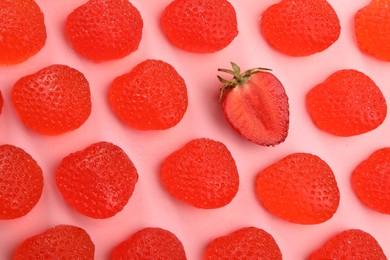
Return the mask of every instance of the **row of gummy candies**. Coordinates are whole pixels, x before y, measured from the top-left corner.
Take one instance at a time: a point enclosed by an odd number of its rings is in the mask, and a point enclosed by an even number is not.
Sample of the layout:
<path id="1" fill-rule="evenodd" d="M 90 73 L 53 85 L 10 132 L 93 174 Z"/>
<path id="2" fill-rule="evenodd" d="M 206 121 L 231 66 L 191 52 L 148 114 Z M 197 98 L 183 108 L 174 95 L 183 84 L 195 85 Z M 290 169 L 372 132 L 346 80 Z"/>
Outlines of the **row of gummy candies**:
<path id="1" fill-rule="evenodd" d="M 194 50 L 188 49 L 189 51 L 204 52 L 212 52 L 217 50 L 213 50 L 211 51 L 209 50 L 205 51 L 205 49 L 201 50 Z M 89 58 L 96 61 L 100 61 L 104 60 L 104 58 L 99 58 L 102 59 L 102 60 L 91 58 L 93 57 L 89 57 Z M 292 55 L 297 55 L 295 56 L 304 55 L 308 55 L 313 53 L 308 53 L 310 54 L 289 54 Z M 95 46 L 96 42 L 97 41 L 92 41 Z M 180 43 L 176 44 L 176 45 L 180 47 Z M 195 46 L 199 46 L 197 42 L 195 45 Z M 173 42 L 174 44 L 174 40 L 169 39 Z M 88 57 L 88 56 L 84 54 L 83 55 L 87 57 Z M 189 39 L 189 37 L 188 37 L 184 39 Z M 233 36 L 232 38 L 229 42 L 234 38 Z M 184 49 L 187 47 L 181 47 Z M 82 55 L 82 51 L 78 51 L 81 53 Z M 177 34 L 177 32 L 176 32 L 173 34 Z M 226 45 L 222 47 L 222 48 L 226 46 L 228 43 Z M 181 2 L 179 1 L 174 1 L 177 2 Z M 287 1 L 282 1 L 285 2 L 289 2 Z M 168 38 L 170 37 L 167 34 Z M 212 41 L 207 41 L 210 42 L 214 42 Z M 77 50 L 77 47 L 74 48 Z M 137 45 L 138 45 L 139 41 L 138 41 Z M 52 134 L 54 133 L 50 133 L 48 134 Z M 324 47 L 327 48 L 328 46 Z M 325 1 L 324 1 L 325 3 L 327 2 Z M 338 35 L 336 38 L 337 39 Z M 271 41 L 270 42 L 272 45 Z M 92 0 L 91 2 L 93 2 Z M 199 2 L 201 2 L 200 0 Z M 181 39 L 183 39 L 182 37 Z M 276 45 L 275 47 L 277 47 Z M 221 48 L 220 46 L 219 48 Z M 95 52 L 94 50 L 93 52 Z M 265 15 L 264 16 L 265 18 Z M 84 43 L 83 44 L 84 46 Z"/>
<path id="2" fill-rule="evenodd" d="M 91 0 L 76 9 L 67 17 L 65 31 L 67 37 L 70 43 L 77 52 L 92 61 L 99 62 L 122 58 L 137 50 L 142 37 L 143 21 L 140 13 L 129 1 L 121 0 L 97 1 Z M 334 9 L 326 0 L 312 1 L 298 1 L 285 0 L 271 6 L 263 12 L 260 22 L 261 32 L 270 45 L 287 55 L 296 56 L 306 56 L 325 50 L 339 38 L 341 28 L 338 17 Z M 229 45 L 238 34 L 236 14 L 234 7 L 227 0 L 205 0 L 201 1 L 187 0 L 175 0 L 164 9 L 160 20 L 162 30 L 172 44 L 187 51 L 201 53 L 210 53 L 218 51 Z M 3 29 L 1 33 L 3 37 L 0 43 L 0 64 L 9 65 L 22 62 L 35 54 L 45 45 L 46 33 L 43 14 L 34 0 L 1 1 L 2 16 L 0 21 Z M 382 60 L 390 60 L 389 25 L 387 21 L 390 12 L 387 0 L 375 0 L 357 12 L 355 16 L 355 32 L 358 45 L 363 51 L 371 54 Z"/>
<path id="3" fill-rule="evenodd" d="M 79 227 L 67 225 L 58 225 L 47 230 L 42 233 L 28 239 L 19 245 L 14 256 L 15 260 L 30 259 L 41 259 L 43 251 L 46 259 L 56 258 L 62 256 L 67 259 L 94 259 L 95 245 L 86 231 Z M 282 254 L 279 247 L 272 236 L 264 230 L 253 227 L 245 227 L 224 236 L 218 237 L 208 243 L 204 251 L 204 259 L 239 259 L 244 256 L 261 257 L 278 260 L 282 260 Z M 187 259 L 184 247 L 179 238 L 169 231 L 159 228 L 145 228 L 136 232 L 114 247 L 111 252 L 110 259 L 172 259 L 183 260 Z M 312 260 L 327 259 L 387 259 L 377 241 L 370 235 L 360 230 L 350 229 L 342 232 L 330 239 L 325 245 L 311 253 L 308 259 Z M 48 247 L 47 240 L 56 242 L 56 247 Z"/>
<path id="4" fill-rule="evenodd" d="M 108 217 L 120 211 L 131 195 L 138 177 L 133 164 L 121 149 L 113 144 L 105 143 L 97 143 L 80 152 L 70 155 L 61 162 L 57 172 L 57 185 L 65 199 L 78 211 L 88 216 L 100 218 Z M 192 160 L 196 151 L 212 161 L 223 160 L 213 167 L 223 167 L 225 171 L 231 171 L 225 177 L 234 179 L 226 179 L 225 196 L 211 194 L 209 204 L 204 205 L 206 199 L 210 194 L 205 194 L 189 199 L 188 203 L 198 207 L 214 208 L 228 203 L 234 196 L 238 184 L 237 175 L 234 163 L 227 150 L 221 143 L 205 139 L 199 139 L 187 144 L 184 148 L 168 157 L 163 163 L 162 176 L 172 194 L 183 200 L 189 196 L 185 194 L 181 198 L 180 189 L 174 184 L 170 184 L 172 172 L 177 171 L 177 163 L 183 163 L 187 160 Z M 317 182 L 318 186 L 324 192 L 327 199 L 322 198 L 322 194 L 316 194 L 308 201 L 298 202 L 299 210 L 295 207 L 293 213 L 270 207 L 270 211 L 281 217 L 293 222 L 299 220 L 308 223 L 326 221 L 326 214 L 332 215 L 337 207 L 338 201 L 337 187 L 330 187 L 336 184 L 329 167 L 316 156 L 291 155 L 282 161 L 266 169 L 263 173 L 259 174 L 257 184 L 261 186 L 267 185 L 267 180 L 274 172 L 275 168 L 286 168 L 291 164 L 295 167 L 302 165 L 300 159 L 306 161 L 303 171 L 310 166 L 317 168 L 322 166 L 325 176 L 318 176 L 324 183 Z M 42 251 L 46 257 L 58 257 L 63 251 L 66 257 L 75 258 L 82 257 L 93 260 L 95 246 L 86 231 L 78 227 L 65 225 L 61 225 L 49 229 L 22 242 L 15 251 L 15 259 L 39 258 Z M 206 246 L 205 259 L 233 258 L 245 255 L 261 255 L 278 259 L 282 258 L 281 252 L 274 238 L 264 230 L 252 227 L 246 227 L 212 241 Z M 137 232 L 116 246 L 112 251 L 112 259 L 140 257 L 167 257 L 167 259 L 186 259 L 184 248 L 179 239 L 169 231 L 158 228 L 146 228 Z M 323 259 L 332 256 L 356 256 L 356 252 L 368 259 L 386 259 L 382 249 L 374 237 L 360 230 L 345 230 L 328 241 L 324 246 L 313 252 L 310 259 Z M 32 190 L 28 190 L 30 200 L 39 199 L 42 183 L 40 170 L 33 159 L 19 148 L 2 146 L 2 154 L 7 148 L 16 158 L 8 168 L 25 166 L 30 175 L 28 181 Z M 111 172 L 108 181 L 110 189 L 115 189 L 116 197 L 109 197 L 115 200 L 114 207 L 106 207 L 104 202 L 95 197 L 100 191 L 89 187 L 90 180 L 79 179 L 80 172 L 85 172 L 84 166 L 90 170 L 91 166 L 106 172 Z M 381 158 L 381 154 L 377 154 L 361 164 L 359 171 L 364 171 Z M 306 175 L 299 180 L 292 178 L 292 182 L 302 183 L 302 179 L 313 178 L 313 172 L 310 168 Z M 275 199 L 274 188 L 275 184 L 271 179 L 269 199 Z M 35 202 L 22 201 L 25 207 L 18 210 L 25 210 Z M 217 169 L 209 175 L 220 174 L 223 170 Z M 23 180 L 19 179 L 19 188 L 24 189 Z M 276 169 L 277 174 L 288 174 L 289 170 L 285 172 Z M 310 210 L 304 212 L 306 208 L 316 208 L 315 213 Z M 268 187 L 260 187 L 260 192 L 266 191 Z M 48 246 L 47 240 L 56 242 Z M 109 169 L 114 169 L 119 172 L 115 174 Z M 89 163 L 85 163 L 86 158 L 90 158 Z M 260 199 L 265 195 L 259 194 Z M 192 196 L 197 196 L 196 191 Z M 320 197 L 321 203 L 317 204 Z M 312 212 L 311 216 L 306 214 Z M 121 165 L 120 169 L 116 165 Z M 204 179 L 204 175 L 199 178 Z"/>

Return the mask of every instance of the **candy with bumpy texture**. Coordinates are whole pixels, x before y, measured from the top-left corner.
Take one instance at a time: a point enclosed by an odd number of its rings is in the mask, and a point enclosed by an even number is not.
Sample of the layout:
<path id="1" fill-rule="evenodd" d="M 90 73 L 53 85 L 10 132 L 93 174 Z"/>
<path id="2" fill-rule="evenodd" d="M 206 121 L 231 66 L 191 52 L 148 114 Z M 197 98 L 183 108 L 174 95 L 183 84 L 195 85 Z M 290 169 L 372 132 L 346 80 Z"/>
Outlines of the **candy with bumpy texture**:
<path id="1" fill-rule="evenodd" d="M 229 45 L 238 34 L 236 15 L 235 10 L 231 3 L 225 0 L 174 0 L 164 10 L 161 17 L 161 25 L 163 32 L 170 42 L 177 47 L 187 51 L 199 53 L 212 53 L 223 49 Z"/>
<path id="2" fill-rule="evenodd" d="M 113 250 L 111 256 L 111 260 L 128 259 L 161 259 L 184 260 L 186 259 L 184 248 L 180 240 L 171 232 L 160 228 L 145 228 L 138 231 L 132 235 L 127 239 L 116 246 Z"/>
<path id="3" fill-rule="evenodd" d="M 371 131 L 380 126 L 385 119 L 387 114 L 387 106 L 386 101 L 381 91 L 372 79 L 360 71 L 349 69 L 337 71 L 328 77 L 324 82 L 317 85 L 311 89 L 307 95 L 306 102 L 307 110 L 316 126 L 322 130 L 334 135 L 341 136 L 352 136 L 362 134 Z"/>
<path id="4" fill-rule="evenodd" d="M 56 65 L 49 66 L 29 75 L 23 77 L 16 82 L 12 90 L 12 100 L 15 108 L 20 118 L 25 125 L 31 129 L 43 135 L 59 135 L 79 128 L 88 118 L 91 112 L 91 97 L 89 83 L 82 73 L 75 69 L 65 65 Z"/>
<path id="5" fill-rule="evenodd" d="M 335 11 L 329 3 L 325 0 L 282 0 L 282 1 L 269 7 L 262 15 L 261 20 L 261 32 L 269 44 L 282 53 L 292 56 L 308 56 L 323 51 L 332 45 L 339 37 L 341 29 L 338 17 Z"/>
<path id="6" fill-rule="evenodd" d="M 195 139 L 189 142 L 183 147 L 170 154 L 162 163 L 161 172 L 162 182 L 169 193 L 178 199 L 195 207 L 205 209 L 220 208 L 230 203 L 237 193 L 239 184 L 239 178 L 235 162 L 230 152 L 224 144 L 220 142 L 205 138 Z"/>
<path id="7" fill-rule="evenodd" d="M 275 260 L 282 259 L 282 254 L 277 244 L 272 235 L 261 229 L 253 227 L 246 227 L 233 232 L 227 235 L 217 238 L 210 242 L 205 251 L 205 259 L 209 260 L 222 259 L 239 259 L 243 258 L 248 259 L 254 259 Z"/>
<path id="8" fill-rule="evenodd" d="M 138 175 L 135 167 L 132 162 L 123 150 L 114 144 L 106 142 L 101 142 L 90 145 L 83 150 L 71 154 L 64 158 L 58 167 L 56 173 L 56 180 L 57 186 L 63 197 L 74 209 L 83 214 L 93 218 L 108 218 L 113 216 L 122 210 L 129 200 L 132 194 L 138 179 Z"/>
<path id="9" fill-rule="evenodd" d="M 309 260 L 337 259 L 366 259 L 387 260 L 382 248 L 373 236 L 361 230 L 355 229 L 350 229 L 342 232 L 333 237 L 328 241 L 320 248 L 311 254 Z"/>
<path id="10" fill-rule="evenodd" d="M 38 202 L 41 196 L 43 188 L 43 176 L 41 168 L 33 158 L 21 148 L 10 145 L 1 145 L 0 148 L 0 219 L 12 219 L 22 217 L 31 211 Z"/>
<path id="11" fill-rule="evenodd" d="M 140 63 L 128 73 L 118 77 L 113 82 L 109 91 L 109 98 L 110 104 L 115 113 L 124 123 L 133 128 L 140 130 L 162 130 L 170 128 L 174 126 L 180 122 L 184 115 L 188 105 L 187 88 L 184 80 L 170 64 L 160 60 L 147 60 Z"/>
<path id="12" fill-rule="evenodd" d="M 373 153 L 366 159 L 359 164 L 353 172 L 352 177 L 352 186 L 354 191 L 362 203 L 371 208 L 379 212 L 386 214 L 390 214 L 390 148 L 386 147 L 378 150 Z"/>
<path id="13" fill-rule="evenodd" d="M 14 255 L 14 260 L 35 259 L 88 259 L 93 260 L 94 256 L 95 246 L 87 232 L 83 229 L 79 227 L 68 225 L 59 225 L 46 230 L 40 234 L 35 235 L 23 241 L 17 248 Z"/>
<path id="14" fill-rule="evenodd" d="M 23 62 L 38 53 L 45 45 L 47 36 L 44 21 L 44 16 L 40 8 L 34 0 L 16 0 L 10 1 L 2 0 L 0 3 L 0 65 L 11 65 Z"/>
<path id="15" fill-rule="evenodd" d="M 102 62 L 122 58 L 134 52 L 138 49 L 142 37 L 143 21 L 138 9 L 131 4 L 128 0 L 90 0 L 76 9 L 67 17 L 65 29 L 66 35 L 73 48 L 81 55 L 95 62 Z"/>
<path id="16" fill-rule="evenodd" d="M 330 219 L 337 210 L 340 198 L 339 190 L 333 172 L 326 162 L 317 156 L 306 153 L 294 153 L 267 167 L 258 174 L 256 182 L 256 193 L 263 206 L 271 213 L 289 222 L 300 224 L 316 224 L 324 222 Z"/>
<path id="17" fill-rule="evenodd" d="M 358 46 L 363 52 L 370 54 L 381 60 L 390 61 L 390 0 L 372 0 L 369 4 L 358 11 L 355 16 L 355 33 Z"/>

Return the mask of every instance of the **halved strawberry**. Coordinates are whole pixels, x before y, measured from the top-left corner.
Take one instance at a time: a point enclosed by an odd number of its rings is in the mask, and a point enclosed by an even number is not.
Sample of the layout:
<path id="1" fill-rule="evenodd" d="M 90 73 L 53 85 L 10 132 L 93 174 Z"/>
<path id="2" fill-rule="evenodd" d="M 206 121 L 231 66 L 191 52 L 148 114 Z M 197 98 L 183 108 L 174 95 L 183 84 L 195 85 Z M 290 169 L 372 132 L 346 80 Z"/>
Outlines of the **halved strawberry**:
<path id="1" fill-rule="evenodd" d="M 225 118 L 235 130 L 239 132 L 243 137 L 256 144 L 267 146 L 274 146 L 284 141 L 288 134 L 289 122 L 289 109 L 288 98 L 281 82 L 265 68 L 259 68 L 251 69 L 241 73 L 240 69 L 237 64 L 231 63 L 233 70 L 220 69 L 218 70 L 233 75 L 233 79 L 226 80 L 218 76 L 219 80 L 225 84 L 221 91 L 221 100 Z"/>

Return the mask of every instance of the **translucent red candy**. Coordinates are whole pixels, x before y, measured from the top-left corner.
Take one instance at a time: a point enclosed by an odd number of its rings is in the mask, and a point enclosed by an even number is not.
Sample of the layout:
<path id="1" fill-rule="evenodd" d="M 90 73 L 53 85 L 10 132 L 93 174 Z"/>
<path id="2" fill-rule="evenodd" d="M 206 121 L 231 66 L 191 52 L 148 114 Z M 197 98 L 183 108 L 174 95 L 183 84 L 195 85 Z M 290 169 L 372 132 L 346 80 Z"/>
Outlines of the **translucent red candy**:
<path id="1" fill-rule="evenodd" d="M 382 248 L 373 236 L 361 230 L 355 229 L 350 229 L 342 232 L 333 237 L 329 240 L 321 247 L 317 250 L 312 253 L 309 259 L 312 260 L 335 259 L 366 259 L 387 260 Z"/>
<path id="2" fill-rule="evenodd" d="M 233 232 L 227 235 L 219 237 L 209 243 L 206 249 L 204 258 L 208 260 L 219 259 L 239 259 L 243 258 L 248 259 L 265 259 L 282 260 L 282 254 L 277 244 L 272 235 L 261 229 L 253 227 L 246 227 Z"/>
<path id="3" fill-rule="evenodd" d="M 100 62 L 122 58 L 137 50 L 142 37 L 143 21 L 138 9 L 131 4 L 128 0 L 90 0 L 77 8 L 67 17 L 65 31 L 68 39 L 74 49 L 80 54 L 87 58 L 96 62 Z"/>
<path id="4" fill-rule="evenodd" d="M 12 100 L 15 108 L 20 118 L 27 127 L 43 135 L 59 135 L 79 128 L 88 118 L 91 112 L 91 97 L 89 83 L 82 73 L 75 69 L 65 65 L 51 65 L 32 74 L 23 77 L 16 82 L 12 91 Z"/>
<path id="5" fill-rule="evenodd" d="M 335 11 L 329 3 L 325 0 L 284 0 L 271 6 L 262 14 L 260 26 L 263 35 L 269 44 L 282 53 L 292 56 L 308 56 L 323 51 L 332 45 L 339 37 L 341 29 L 338 17 Z"/>
<path id="6" fill-rule="evenodd" d="M 33 158 L 21 148 L 10 145 L 1 145 L 0 148 L 0 219 L 12 219 L 22 217 L 31 211 L 38 202 L 41 196 L 43 188 L 43 176 L 41 168 Z"/>
<path id="7" fill-rule="evenodd" d="M 335 213 L 339 205 L 340 195 L 336 180 L 332 170 L 325 161 L 315 155 L 304 153 L 291 154 L 277 162 L 267 167 L 258 174 L 256 182 L 256 193 L 263 206 L 270 212 L 279 217 L 290 222 L 300 224 L 316 224 L 324 222 L 330 219 Z"/>
<path id="8" fill-rule="evenodd" d="M 355 33 L 358 46 L 362 51 L 382 60 L 390 61 L 390 0 L 372 0 L 369 4 L 357 11 L 355 15 Z"/>
<path id="9" fill-rule="evenodd" d="M 339 136 L 352 136 L 362 134 L 373 130 L 381 125 L 387 116 L 387 106 L 386 101 L 381 91 L 372 79 L 360 71 L 349 69 L 337 71 L 331 75 L 323 82 L 312 88 L 307 95 L 306 105 L 310 116 L 317 127 L 331 134 Z"/>
<path id="10" fill-rule="evenodd" d="M 109 99 L 111 106 L 116 114 L 124 123 L 133 128 L 140 130 L 162 130 L 170 128 L 179 123 L 183 117 L 187 109 L 188 103 L 187 90 L 185 82 L 175 69 L 169 64 L 160 60 L 146 60 L 139 64 L 129 72 L 116 78 L 111 85 L 109 92 Z"/>
<path id="11" fill-rule="evenodd" d="M 390 214 L 390 148 L 383 148 L 376 151 L 358 165 L 353 172 L 352 177 L 352 186 L 354 191 L 360 200 L 367 206 L 379 212 L 386 214 Z"/>
<path id="12" fill-rule="evenodd" d="M 224 144 L 220 142 L 205 138 L 195 139 L 189 142 L 183 147 L 170 154 L 163 162 L 161 169 L 161 176 L 163 184 L 171 195 L 182 201 L 195 207 L 207 209 L 223 207 L 232 201 L 238 191 L 239 179 L 237 168 L 234 160 L 230 152 Z"/>
<path id="13" fill-rule="evenodd" d="M 160 228 L 145 228 L 138 231 L 124 241 L 120 243 L 113 249 L 111 257 L 112 260 L 127 259 L 163 259 L 182 260 L 186 260 L 184 248 L 180 240 L 171 232 Z"/>
<path id="14" fill-rule="evenodd" d="M 68 225 L 59 225 L 46 230 L 42 233 L 33 236 L 23 241 L 17 248 L 14 254 L 13 260 L 36 259 L 94 259 L 95 250 L 95 246 L 87 232 L 83 229 L 79 227 Z"/>
<path id="15" fill-rule="evenodd" d="M 2 0 L 0 3 L 0 65 L 10 65 L 23 62 L 37 53 L 43 48 L 46 42 L 46 28 L 44 22 L 44 16 L 40 8 L 34 0 L 11 0 L 13 1 Z"/>
<path id="16" fill-rule="evenodd" d="M 119 147 L 111 143 L 105 142 L 101 142 L 90 145 L 83 150 L 70 154 L 62 160 L 56 171 L 56 180 L 57 186 L 63 197 L 74 209 L 83 214 L 93 218 L 108 218 L 113 216 L 122 210 L 129 200 L 132 194 L 138 179 L 138 175 L 135 167 L 130 159 L 124 151 Z"/>
<path id="17" fill-rule="evenodd" d="M 175 46 L 187 51 L 201 53 L 212 53 L 223 49 L 229 45 L 238 34 L 236 15 L 234 7 L 227 0 L 174 0 L 164 10 L 161 17 L 161 27 L 163 32 L 169 41 Z"/>

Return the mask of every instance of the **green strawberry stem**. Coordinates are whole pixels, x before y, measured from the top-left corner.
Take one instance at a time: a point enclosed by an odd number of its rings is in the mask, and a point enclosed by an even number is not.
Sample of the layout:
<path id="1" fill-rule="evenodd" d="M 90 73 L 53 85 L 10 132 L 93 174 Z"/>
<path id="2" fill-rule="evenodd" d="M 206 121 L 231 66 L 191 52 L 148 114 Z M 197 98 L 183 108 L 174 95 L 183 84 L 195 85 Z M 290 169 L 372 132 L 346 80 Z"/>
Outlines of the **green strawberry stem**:
<path id="1" fill-rule="evenodd" d="M 230 62 L 233 70 L 219 68 L 218 71 L 224 72 L 233 75 L 233 77 L 231 80 L 227 80 L 218 75 L 219 76 L 217 76 L 220 82 L 224 84 L 224 85 L 220 90 L 220 100 L 221 102 L 226 92 L 231 89 L 241 85 L 245 84 L 253 73 L 271 71 L 271 69 L 259 67 L 259 68 L 250 69 L 242 73 L 240 68 L 236 63 L 232 62 Z"/>

